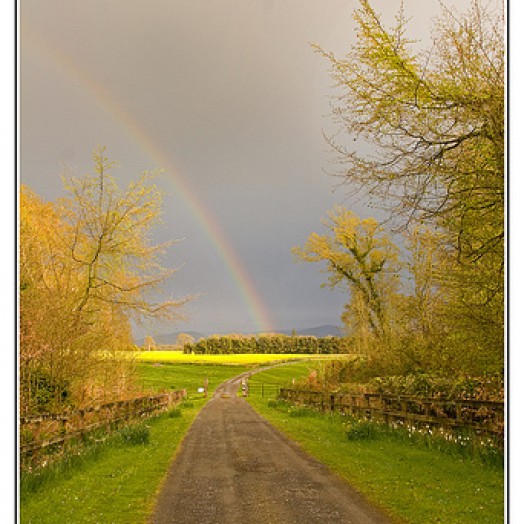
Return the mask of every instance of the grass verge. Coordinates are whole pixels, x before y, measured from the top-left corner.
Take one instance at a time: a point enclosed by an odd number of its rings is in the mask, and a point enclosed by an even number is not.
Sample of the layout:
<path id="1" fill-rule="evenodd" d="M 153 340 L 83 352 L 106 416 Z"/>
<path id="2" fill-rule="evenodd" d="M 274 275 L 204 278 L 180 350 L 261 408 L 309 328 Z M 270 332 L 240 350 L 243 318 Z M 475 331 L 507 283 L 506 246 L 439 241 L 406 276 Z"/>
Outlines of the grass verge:
<path id="1" fill-rule="evenodd" d="M 337 415 L 325 415 L 303 408 L 297 408 L 253 394 L 247 399 L 255 409 L 277 428 L 300 445 L 304 450 L 330 467 L 333 471 L 346 480 L 373 502 L 384 509 L 400 522 L 416 523 L 477 524 L 492 524 L 504 522 L 504 471 L 502 467 L 489 467 L 478 461 L 428 448 L 419 442 L 379 433 L 370 438 L 348 439 L 347 420 Z M 295 377 L 304 376 L 304 367 L 293 370 L 294 364 L 283 368 L 275 368 L 265 377 L 265 371 L 256 376 L 261 381 L 288 383 L 290 375 L 295 371 Z"/>
<path id="2" fill-rule="evenodd" d="M 199 398 L 189 407 L 183 409 L 180 417 L 170 417 L 166 414 L 149 421 L 143 426 L 147 431 L 147 438 L 143 432 L 134 433 L 127 431 L 122 438 L 116 434 L 106 442 L 74 460 L 72 464 L 57 464 L 47 478 L 37 484 L 33 491 L 26 479 L 26 490 L 22 480 L 20 502 L 20 520 L 21 524 L 92 523 L 102 524 L 109 523 L 119 524 L 144 523 L 153 508 L 158 488 L 179 444 L 205 401 Z"/>
<path id="3" fill-rule="evenodd" d="M 195 390 L 202 385 L 205 378 L 209 380 L 209 396 L 221 382 L 242 372 L 244 368 L 235 368 L 207 366 L 181 366 L 175 365 L 157 366 L 143 364 L 138 366 L 139 376 L 146 387 L 153 389 L 188 389 L 189 399 L 165 414 L 111 436 L 104 442 L 88 448 L 80 455 L 69 455 L 66 459 L 47 468 L 37 475 L 27 475 L 21 479 L 20 492 L 20 523 L 25 524 L 87 523 L 108 524 L 137 524 L 146 522 L 154 507 L 158 490 L 180 443 L 206 400 Z"/>

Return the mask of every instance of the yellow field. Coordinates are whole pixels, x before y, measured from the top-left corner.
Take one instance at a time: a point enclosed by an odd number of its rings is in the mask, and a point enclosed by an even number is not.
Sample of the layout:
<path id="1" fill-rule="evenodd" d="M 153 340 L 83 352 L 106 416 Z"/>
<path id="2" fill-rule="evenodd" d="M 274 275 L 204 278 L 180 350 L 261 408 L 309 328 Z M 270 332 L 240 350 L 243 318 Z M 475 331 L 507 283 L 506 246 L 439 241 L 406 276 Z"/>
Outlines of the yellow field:
<path id="1" fill-rule="evenodd" d="M 217 355 L 195 354 L 186 354 L 176 351 L 145 351 L 128 353 L 128 355 L 133 357 L 139 362 L 147 362 L 190 363 L 240 365 L 261 365 L 285 361 L 311 359 L 333 359 L 345 356 L 343 355 L 323 355 L 301 354 L 231 354 Z"/>

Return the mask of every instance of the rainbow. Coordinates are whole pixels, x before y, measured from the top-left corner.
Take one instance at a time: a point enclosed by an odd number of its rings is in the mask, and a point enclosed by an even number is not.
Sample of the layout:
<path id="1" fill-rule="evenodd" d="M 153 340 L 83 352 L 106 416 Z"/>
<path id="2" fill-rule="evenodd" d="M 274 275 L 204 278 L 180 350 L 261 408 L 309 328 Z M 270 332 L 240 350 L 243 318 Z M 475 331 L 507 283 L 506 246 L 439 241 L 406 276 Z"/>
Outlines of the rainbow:
<path id="1" fill-rule="evenodd" d="M 170 159 L 168 154 L 159 147 L 136 118 L 106 89 L 94 80 L 62 51 L 53 46 L 32 28 L 27 28 L 28 24 L 24 22 L 21 33 L 21 40 L 24 45 L 28 44 L 35 48 L 54 63 L 60 72 L 85 90 L 101 106 L 155 164 L 163 167 L 170 181 L 205 235 L 219 255 L 231 279 L 243 298 L 257 331 L 269 332 L 273 330 L 273 324 L 270 313 L 247 270 L 239 258 L 234 248 L 210 210 L 198 196 Z"/>

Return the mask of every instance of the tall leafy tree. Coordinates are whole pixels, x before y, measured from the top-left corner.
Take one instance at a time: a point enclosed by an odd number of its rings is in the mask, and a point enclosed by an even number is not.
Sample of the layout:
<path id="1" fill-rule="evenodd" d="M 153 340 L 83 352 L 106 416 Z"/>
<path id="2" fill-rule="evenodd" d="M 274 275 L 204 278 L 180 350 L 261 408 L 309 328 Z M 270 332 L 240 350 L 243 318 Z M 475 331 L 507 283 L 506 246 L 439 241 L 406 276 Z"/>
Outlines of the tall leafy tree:
<path id="1" fill-rule="evenodd" d="M 390 29 L 384 27 L 379 16 L 367 0 L 360 0 L 361 8 L 355 12 L 358 39 L 345 58 L 336 58 L 333 54 L 317 49 L 331 62 L 333 78 L 340 94 L 335 100 L 333 108 L 334 119 L 354 141 L 351 147 L 330 139 L 343 169 L 339 174 L 347 178 L 352 190 L 363 190 L 378 198 L 382 205 L 403 216 L 454 218 L 486 213 L 493 208 L 501 212 L 504 202 L 504 27 L 502 18 L 484 10 L 475 0 L 471 12 L 460 19 L 447 9 L 434 28 L 432 48 L 426 52 L 414 52 L 409 45 L 413 43 L 406 36 L 407 24 L 402 12 L 398 15 L 396 26 Z M 488 238 L 480 245 L 470 246 L 478 255 L 498 245 L 502 236 L 501 223 L 490 220 L 493 228 L 485 233 L 494 245 L 488 244 Z M 363 143 L 369 144 L 371 149 L 362 148 Z"/>
<path id="2" fill-rule="evenodd" d="M 152 228 L 158 221 L 161 209 L 161 195 L 146 175 L 121 191 L 109 171 L 112 166 L 102 148 L 94 152 L 94 173 L 78 178 L 71 177 L 66 183 L 69 195 L 56 203 L 45 202 L 25 186 L 21 186 L 20 203 L 20 376 L 21 405 L 24 412 L 58 409 L 66 403 L 76 404 L 124 394 L 132 386 L 129 365 L 100 357 L 102 352 L 124 349 L 132 344 L 130 318 L 176 318 L 185 300 L 158 300 L 153 292 L 174 273 L 161 267 L 159 258 L 166 246 L 150 244 L 149 237 Z"/>
<path id="3" fill-rule="evenodd" d="M 318 51 L 330 61 L 337 91 L 333 104 L 333 119 L 343 132 L 328 138 L 335 152 L 340 169 L 337 174 L 343 177 L 350 192 L 367 194 L 387 210 L 399 225 L 428 224 L 446 234 L 441 245 L 454 264 L 447 265 L 446 284 L 453 291 L 454 301 L 448 312 L 462 335 L 462 342 L 500 359 L 503 346 L 504 303 L 505 111 L 505 59 L 503 2 L 491 10 L 478 0 L 472 1 L 470 10 L 462 16 L 444 7 L 441 18 L 434 24 L 431 49 L 417 52 L 407 36 L 407 22 L 401 9 L 392 28 L 387 28 L 368 0 L 360 0 L 360 7 L 355 13 L 357 40 L 345 57 L 338 57 L 317 47 Z"/>
<path id="4" fill-rule="evenodd" d="M 156 301 L 153 294 L 177 269 L 164 269 L 158 261 L 169 243 L 152 245 L 149 240 L 150 231 L 160 221 L 162 196 L 159 190 L 150 182 L 151 174 L 146 173 L 138 180 L 133 182 L 124 190 L 119 189 L 110 172 L 114 165 L 105 155 L 105 148 L 99 148 L 93 153 L 94 173 L 78 178 L 72 177 L 64 182 L 69 195 L 60 201 L 61 212 L 72 231 L 68 249 L 77 271 L 82 277 L 82 282 L 77 294 L 76 311 L 85 311 L 107 303 L 138 319 L 142 317 L 173 318 L 184 301 L 167 300 Z"/>
<path id="5" fill-rule="evenodd" d="M 69 256 L 61 240 L 68 234 L 68 229 L 51 203 L 45 203 L 26 187 L 22 186 L 20 196 L 19 274 L 20 290 L 19 312 L 20 368 L 20 397 L 22 412 L 47 408 L 65 401 L 70 394 L 70 382 L 81 367 L 85 373 L 86 358 L 79 362 L 76 351 L 69 351 L 79 334 L 75 324 L 73 291 L 80 281 L 74 272 Z"/>
<path id="6" fill-rule="evenodd" d="M 325 263 L 325 272 L 329 275 L 327 285 L 331 287 L 342 286 L 351 292 L 349 311 L 353 312 L 355 321 L 373 336 L 384 340 L 390 332 L 391 312 L 391 302 L 398 288 L 400 265 L 397 248 L 376 220 L 372 218 L 362 219 L 347 209 L 341 207 L 337 207 L 328 214 L 328 219 L 323 222 L 329 234 L 321 235 L 312 232 L 303 248 L 297 247 L 293 249 L 294 254 L 303 261 Z"/>

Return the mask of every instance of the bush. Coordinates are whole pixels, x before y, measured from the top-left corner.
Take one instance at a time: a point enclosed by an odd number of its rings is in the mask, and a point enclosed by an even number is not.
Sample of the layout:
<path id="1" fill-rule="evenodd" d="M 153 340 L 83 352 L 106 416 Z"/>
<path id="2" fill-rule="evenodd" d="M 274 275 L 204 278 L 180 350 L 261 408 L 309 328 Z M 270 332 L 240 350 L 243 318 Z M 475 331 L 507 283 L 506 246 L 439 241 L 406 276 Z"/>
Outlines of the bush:
<path id="1" fill-rule="evenodd" d="M 150 431 L 149 427 L 144 424 L 139 424 L 126 427 L 120 432 L 120 436 L 123 443 L 131 445 L 144 445 L 149 444 L 150 436 Z"/>
<path id="2" fill-rule="evenodd" d="M 171 408 L 167 413 L 168 418 L 176 418 L 181 417 L 182 413 L 181 409 L 179 408 Z"/>
<path id="3" fill-rule="evenodd" d="M 346 428 L 346 434 L 347 438 L 351 441 L 362 440 L 372 440 L 378 437 L 379 431 L 378 425 L 374 422 L 370 420 L 354 420 L 347 423 Z"/>
<path id="4" fill-rule="evenodd" d="M 421 374 L 400 376 L 378 377 L 369 383 L 370 389 L 378 393 L 393 395 L 408 395 L 441 398 L 455 398 L 500 401 L 504 401 L 504 377 L 499 375 L 480 377 L 454 376 L 444 376 Z"/>

